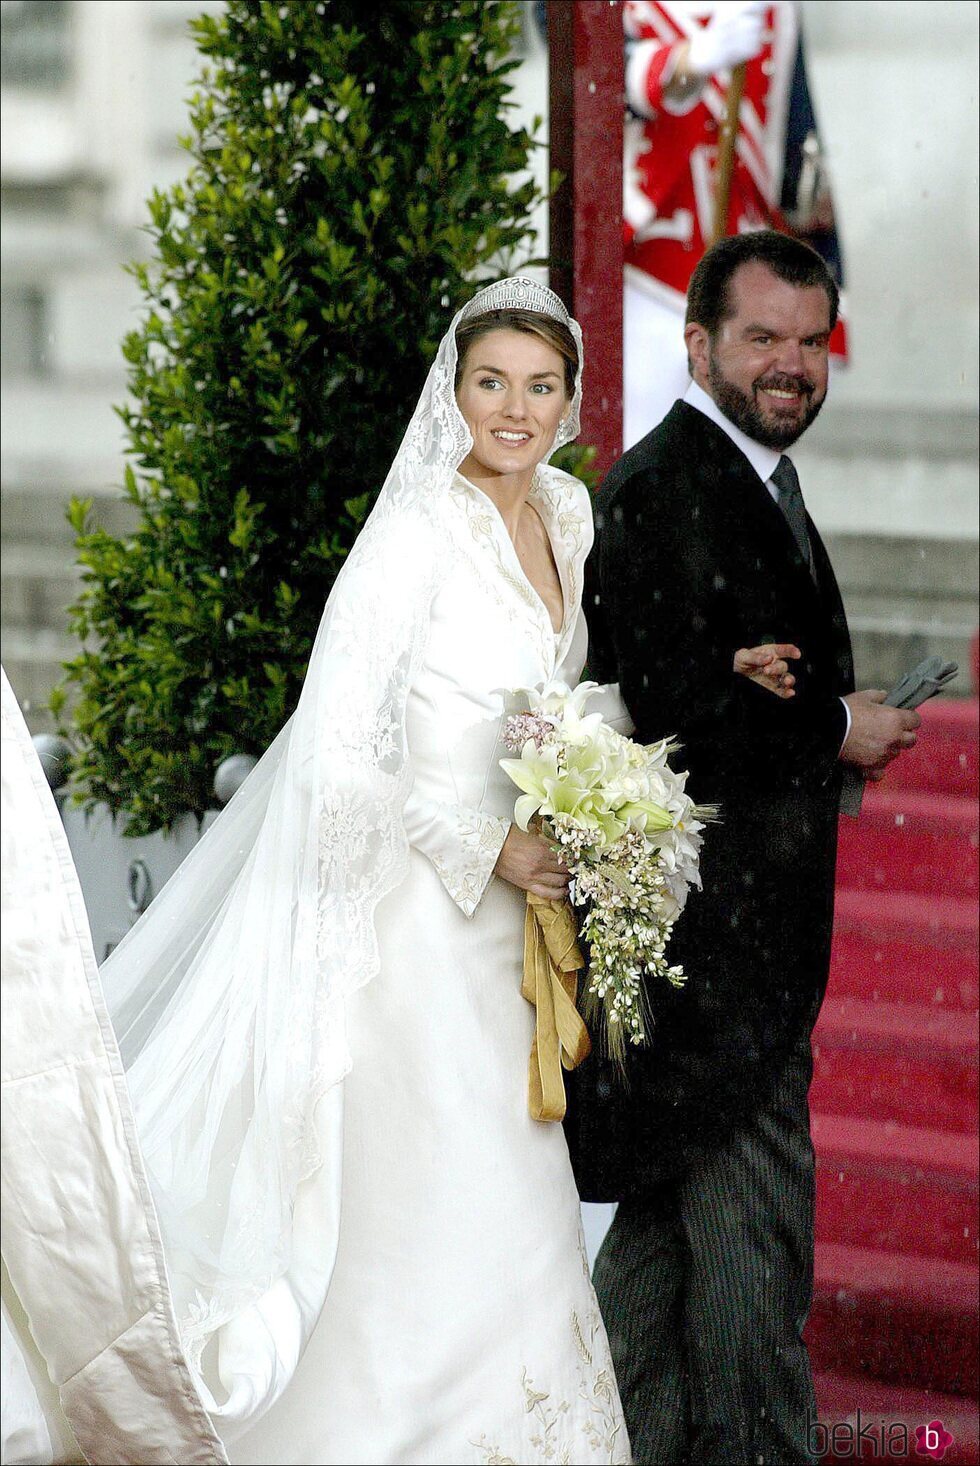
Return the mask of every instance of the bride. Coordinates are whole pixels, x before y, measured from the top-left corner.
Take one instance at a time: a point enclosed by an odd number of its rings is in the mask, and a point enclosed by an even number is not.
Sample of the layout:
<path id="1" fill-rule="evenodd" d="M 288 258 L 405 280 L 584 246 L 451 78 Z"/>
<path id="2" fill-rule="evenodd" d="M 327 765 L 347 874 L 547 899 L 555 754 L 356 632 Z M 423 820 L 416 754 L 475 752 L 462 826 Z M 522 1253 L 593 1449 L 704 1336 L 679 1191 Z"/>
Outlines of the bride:
<path id="1" fill-rule="evenodd" d="M 587 489 L 546 460 L 580 430 L 581 334 L 555 294 L 519 277 L 481 289 L 451 323 L 377 504 L 329 598 L 297 712 L 208 835 L 101 970 L 130 1079 L 146 1164 L 154 1187 L 184 1344 L 217 1427 L 237 1462 L 627 1462 L 629 1449 L 605 1334 L 588 1275 L 575 1188 L 561 1125 L 536 1123 L 527 1112 L 527 1067 L 535 1014 L 521 995 L 525 891 L 560 898 L 569 879 L 543 841 L 512 826 L 514 789 L 499 767 L 510 690 L 580 678 L 587 636 L 580 595 L 593 526 Z"/>

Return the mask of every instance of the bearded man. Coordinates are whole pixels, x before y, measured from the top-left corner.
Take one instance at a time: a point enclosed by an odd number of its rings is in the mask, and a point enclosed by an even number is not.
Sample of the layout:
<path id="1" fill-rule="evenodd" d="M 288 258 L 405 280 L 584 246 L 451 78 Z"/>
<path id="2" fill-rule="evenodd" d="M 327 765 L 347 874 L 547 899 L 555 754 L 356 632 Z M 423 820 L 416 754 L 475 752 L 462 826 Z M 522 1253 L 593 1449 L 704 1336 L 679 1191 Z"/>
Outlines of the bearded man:
<path id="1" fill-rule="evenodd" d="M 630 1052 L 628 1087 L 597 1060 L 578 1070 L 568 1133 L 583 1200 L 621 1202 L 594 1270 L 636 1462 L 809 1463 L 808 1427 L 815 1417 L 812 1377 L 802 1336 L 810 1302 L 813 1261 L 814 1158 L 809 1131 L 810 1036 L 825 991 L 830 953 L 838 807 L 844 769 L 874 780 L 915 737 L 918 715 L 882 706 L 883 691 L 855 692 L 845 611 L 825 548 L 806 511 L 788 449 L 815 419 L 828 389 L 828 342 L 837 317 L 837 288 L 823 260 L 807 245 L 772 230 L 727 237 L 705 254 L 691 279 L 684 332 L 692 379 L 684 399 L 613 467 L 599 495 L 589 614 L 591 676 L 619 683 L 641 742 L 677 735 L 696 801 L 718 803 L 720 818 L 705 834 L 701 892 L 693 894 L 671 940 L 670 960 L 684 964 L 686 986 L 653 992 L 654 1026 L 649 1048 Z M 792 643 L 799 652 L 782 698 L 733 670 L 732 647 Z"/>

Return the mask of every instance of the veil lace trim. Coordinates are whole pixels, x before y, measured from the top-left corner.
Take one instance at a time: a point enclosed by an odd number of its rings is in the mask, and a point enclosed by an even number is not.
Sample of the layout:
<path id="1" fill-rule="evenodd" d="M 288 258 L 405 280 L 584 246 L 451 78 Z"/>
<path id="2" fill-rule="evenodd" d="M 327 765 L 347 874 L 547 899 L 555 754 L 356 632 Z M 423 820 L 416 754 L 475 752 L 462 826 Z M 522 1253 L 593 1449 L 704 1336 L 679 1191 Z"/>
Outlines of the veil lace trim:
<path id="1" fill-rule="evenodd" d="M 380 967 L 374 912 L 407 871 L 408 846 L 401 813 L 411 786 L 404 727 L 407 695 L 425 655 L 431 607 L 453 547 L 446 513 L 453 479 L 473 443 L 455 401 L 456 327 L 463 317 L 483 312 L 504 286 L 519 287 L 523 305 L 569 319 L 557 298 L 536 283 L 519 280 L 481 290 L 452 321 L 379 497 L 327 601 L 297 710 L 244 784 L 141 919 L 100 970 L 129 1078 L 145 1162 L 157 1203 L 184 1348 L 200 1375 L 204 1348 L 222 1327 L 261 1301 L 296 1265 L 295 1215 L 302 1191 L 327 1161 L 317 1107 L 350 1068 L 345 1029 L 345 1003 Z M 541 489 L 563 533 L 574 536 L 577 481 L 551 468 L 541 471 Z M 581 334 L 569 320 L 580 354 L 575 396 L 555 446 L 578 435 L 581 394 Z"/>

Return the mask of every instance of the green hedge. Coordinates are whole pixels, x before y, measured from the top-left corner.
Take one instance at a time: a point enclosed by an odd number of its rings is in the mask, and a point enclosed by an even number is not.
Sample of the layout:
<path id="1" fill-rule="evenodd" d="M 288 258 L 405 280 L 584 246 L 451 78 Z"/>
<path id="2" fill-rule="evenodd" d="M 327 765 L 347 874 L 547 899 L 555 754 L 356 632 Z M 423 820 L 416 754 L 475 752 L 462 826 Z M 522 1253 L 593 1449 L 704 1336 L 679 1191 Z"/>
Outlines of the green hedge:
<path id="1" fill-rule="evenodd" d="M 324 600 L 383 480 L 447 320 L 470 291 L 473 275 L 502 274 L 527 261 L 537 190 L 525 175 L 534 141 L 506 121 L 518 8 L 510 4 L 290 0 L 286 5 L 231 0 L 224 12 L 193 22 L 206 68 L 192 98 L 189 178 L 149 199 L 151 262 L 132 267 L 146 306 L 141 326 L 123 342 L 128 374 L 126 493 L 136 507 L 137 528 L 119 537 L 91 525 L 89 502 L 70 506 L 85 583 L 70 616 L 83 646 L 52 702 L 76 747 L 75 788 L 83 802 L 126 813 L 128 833 L 144 834 L 211 806 L 214 769 L 229 752 L 262 752 L 294 707 Z"/>

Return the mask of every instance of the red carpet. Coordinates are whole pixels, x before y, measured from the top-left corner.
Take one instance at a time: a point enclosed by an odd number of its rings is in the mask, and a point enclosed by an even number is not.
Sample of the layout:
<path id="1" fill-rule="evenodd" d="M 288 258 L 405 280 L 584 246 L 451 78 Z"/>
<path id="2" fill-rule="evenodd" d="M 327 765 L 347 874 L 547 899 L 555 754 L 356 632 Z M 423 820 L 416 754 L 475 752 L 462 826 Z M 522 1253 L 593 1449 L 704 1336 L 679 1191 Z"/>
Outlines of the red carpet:
<path id="1" fill-rule="evenodd" d="M 892 767 L 884 783 L 867 789 L 860 819 L 842 819 L 834 954 L 829 992 L 814 1039 L 813 1127 L 818 1159 L 817 1250 L 814 1304 L 807 1335 L 816 1373 L 821 1425 L 815 1441 L 825 1461 L 852 1459 L 980 1463 L 977 1409 L 978 1351 L 977 1111 L 978 896 L 978 702 L 936 702 L 925 705 L 918 747 Z M 918 1450 L 938 1438 L 915 1433 L 938 1419 L 953 1439 L 941 1455 Z"/>

